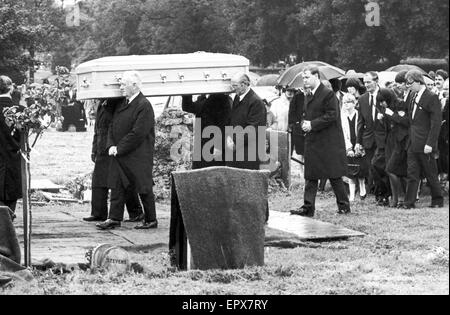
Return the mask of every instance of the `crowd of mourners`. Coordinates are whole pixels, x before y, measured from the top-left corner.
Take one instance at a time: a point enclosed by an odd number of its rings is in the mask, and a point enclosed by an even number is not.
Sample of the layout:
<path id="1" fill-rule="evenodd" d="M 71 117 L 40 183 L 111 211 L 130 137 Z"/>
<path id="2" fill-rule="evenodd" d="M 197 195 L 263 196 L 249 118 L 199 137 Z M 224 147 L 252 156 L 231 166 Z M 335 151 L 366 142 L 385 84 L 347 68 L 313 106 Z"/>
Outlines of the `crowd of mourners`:
<path id="1" fill-rule="evenodd" d="M 257 133 L 260 127 L 291 133 L 292 152 L 296 155 L 295 160 L 304 165 L 305 186 L 302 206 L 292 210 L 290 214 L 313 217 L 316 195 L 329 179 L 337 202 L 337 212 L 341 214 L 349 213 L 357 192 L 363 201 L 368 194 L 374 194 L 377 205 L 409 209 L 415 207 L 422 187 L 428 186 L 431 192 L 431 207 L 438 208 L 444 206 L 443 189 L 448 183 L 448 155 L 449 81 L 447 71 L 441 70 L 425 75 L 433 78 L 435 84 L 426 84 L 424 72 L 416 70 L 398 72 L 394 81 L 380 86 L 378 72 L 368 72 L 361 76 L 349 76 L 344 80 L 321 80 L 318 68 L 310 65 L 301 72 L 304 86 L 300 89 L 284 88 L 281 96 L 270 104 L 262 100 L 252 89 L 249 76 L 245 73 L 235 73 L 230 83 L 235 99 L 226 93 L 203 96 L 194 101 L 190 95 L 183 96 L 182 109 L 193 114 L 201 120 L 201 127 L 218 126 L 224 135 L 220 146 L 209 146 L 208 154 L 193 162 L 193 168 L 220 166 L 258 170 L 260 166 L 259 156 L 252 158 L 254 152 L 259 152 L 257 138 L 244 137 L 243 144 L 233 135 L 225 135 L 225 127 L 241 128 L 254 127 Z M 152 105 L 141 91 L 142 85 L 141 75 L 135 71 L 124 72 L 120 88 L 123 98 L 100 100 L 95 119 L 92 160 L 95 164 L 92 182 L 92 212 L 84 221 L 101 221 L 95 226 L 103 230 L 120 227 L 126 205 L 131 222 L 141 222 L 137 229 L 157 228 L 152 176 L 155 139 L 155 118 Z M 9 77 L 0 75 L 0 206 L 6 206 L 14 213 L 17 200 L 22 197 L 21 186 L 19 132 L 5 122 L 2 109 L 26 102 L 20 106 L 28 106 L 36 102 L 46 102 L 50 91 L 44 86 L 27 89 L 20 94 Z M 75 92 L 64 89 L 65 101 L 76 100 Z M 207 146 L 210 139 L 206 136 L 201 142 L 201 147 Z M 110 209 L 107 202 L 109 189 L 111 193 Z M 226 159 L 226 150 L 232 153 L 231 159 Z M 266 221 L 270 211 L 266 208 Z"/>
<path id="2" fill-rule="evenodd" d="M 426 74 L 418 70 L 405 71 L 398 72 L 394 82 L 385 82 L 381 87 L 377 72 L 368 72 L 361 76 L 351 76 L 344 80 L 339 79 L 320 82 L 332 90 L 339 104 L 342 133 L 344 137 L 348 166 L 345 178 L 348 184 L 350 201 L 354 201 L 357 191 L 362 201 L 369 194 L 375 195 L 377 204 L 382 206 L 414 208 L 422 189 L 427 186 L 431 189 L 432 200 L 431 207 L 443 207 L 442 191 L 448 181 L 448 167 L 449 163 L 448 152 L 449 84 L 448 73 L 442 69 Z M 272 102 L 268 110 L 267 126 L 271 129 L 291 132 L 293 148 L 294 159 L 302 164 L 305 148 L 305 133 L 302 128 L 305 89 L 291 89 L 285 86 L 281 97 Z M 327 178 L 320 179 L 319 189 L 324 189 Z M 424 81 L 426 77 L 433 79 L 433 84 Z M 330 161 L 335 157 L 329 156 Z"/>

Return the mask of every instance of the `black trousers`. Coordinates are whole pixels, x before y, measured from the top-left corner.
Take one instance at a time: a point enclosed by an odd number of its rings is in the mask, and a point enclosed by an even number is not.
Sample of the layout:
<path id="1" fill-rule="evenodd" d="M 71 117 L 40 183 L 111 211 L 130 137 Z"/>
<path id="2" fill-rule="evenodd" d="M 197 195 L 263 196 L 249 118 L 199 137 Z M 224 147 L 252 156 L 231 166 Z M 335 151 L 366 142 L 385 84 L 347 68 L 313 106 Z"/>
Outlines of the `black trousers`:
<path id="1" fill-rule="evenodd" d="M 374 148 L 366 149 L 365 150 L 366 156 L 366 160 L 369 161 L 370 165 L 369 170 L 369 174 L 367 179 L 367 183 L 369 188 L 369 192 L 373 193 L 375 189 L 374 178 L 373 170 L 372 165 L 372 161 L 374 157 L 376 149 L 376 147 L 372 147 Z"/>
<path id="2" fill-rule="evenodd" d="M 443 205 L 443 197 L 441 188 L 439 183 L 437 165 L 436 159 L 433 158 L 431 154 L 427 154 L 419 152 L 414 152 L 408 151 L 407 164 L 408 164 L 407 175 L 407 186 L 405 200 L 405 205 L 414 206 L 422 174 L 424 175 L 431 188 L 432 205 Z"/>
<path id="3" fill-rule="evenodd" d="M 122 186 L 121 188 L 111 189 L 111 203 L 110 208 L 109 219 L 117 221 L 122 221 L 124 214 L 124 207 L 126 200 L 126 191 Z M 144 221 L 147 222 L 155 221 L 156 219 L 155 198 L 152 190 L 151 192 L 144 194 L 139 194 L 140 200 L 141 200 L 145 216 Z M 134 187 L 129 189 L 135 191 Z"/>
<path id="4" fill-rule="evenodd" d="M 337 201 L 338 209 L 344 211 L 350 211 L 350 205 L 349 198 L 346 191 L 344 183 L 341 177 L 336 179 L 329 179 L 335 195 Z M 318 180 L 306 180 L 304 195 L 304 203 L 303 208 L 307 209 L 312 215 L 315 211 L 315 201 L 317 193 L 318 187 Z"/>
<path id="5" fill-rule="evenodd" d="M 92 216 L 104 219 L 108 218 L 108 206 L 107 202 L 109 189 L 102 187 L 93 187 L 92 190 L 91 215 Z M 128 213 L 130 218 L 136 217 L 142 213 L 142 206 L 141 206 L 138 194 L 132 190 L 125 190 L 125 201 Z"/>

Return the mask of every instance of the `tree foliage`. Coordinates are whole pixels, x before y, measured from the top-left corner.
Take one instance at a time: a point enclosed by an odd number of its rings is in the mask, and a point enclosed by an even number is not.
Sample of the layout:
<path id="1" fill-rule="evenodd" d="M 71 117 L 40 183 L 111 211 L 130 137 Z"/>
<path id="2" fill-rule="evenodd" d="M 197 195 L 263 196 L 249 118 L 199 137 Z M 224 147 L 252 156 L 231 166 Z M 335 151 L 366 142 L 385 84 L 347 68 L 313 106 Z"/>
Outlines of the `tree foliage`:
<path id="1" fill-rule="evenodd" d="M 28 0 L 16 1 L 0 0 L 0 71 L 10 68 L 22 71 L 27 67 L 35 51 L 52 52 L 54 65 L 62 64 L 68 66 L 103 56 L 113 55 L 182 53 L 205 51 L 241 54 L 250 59 L 253 64 L 265 66 L 284 59 L 291 54 L 297 54 L 297 60 L 322 60 L 347 69 L 351 68 L 361 71 L 372 69 L 383 69 L 409 57 L 444 58 L 448 55 L 449 0 L 420 1 L 412 0 L 370 0 L 379 3 L 381 26 L 371 27 L 366 24 L 365 7 L 367 0 L 194 0 L 85 0 L 80 2 L 81 18 L 80 25 L 76 27 L 67 25 L 65 19 L 71 8 L 62 9 L 55 7 L 55 0 Z"/>

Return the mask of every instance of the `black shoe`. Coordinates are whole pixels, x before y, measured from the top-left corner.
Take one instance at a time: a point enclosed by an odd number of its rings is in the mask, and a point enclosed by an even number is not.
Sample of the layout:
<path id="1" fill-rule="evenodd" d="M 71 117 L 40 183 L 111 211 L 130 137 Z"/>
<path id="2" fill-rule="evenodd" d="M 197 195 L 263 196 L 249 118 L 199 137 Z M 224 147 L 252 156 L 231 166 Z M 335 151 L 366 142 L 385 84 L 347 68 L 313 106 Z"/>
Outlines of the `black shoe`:
<path id="1" fill-rule="evenodd" d="M 117 221 L 110 219 L 107 220 L 101 223 L 97 223 L 96 226 L 98 229 L 105 230 L 113 229 L 121 226 L 121 222 L 119 221 Z"/>
<path id="2" fill-rule="evenodd" d="M 443 204 L 434 204 L 430 205 L 430 208 L 442 208 L 443 206 Z"/>
<path id="3" fill-rule="evenodd" d="M 148 222 L 144 222 L 141 224 L 134 227 L 136 229 L 150 229 L 157 228 L 158 226 L 158 221 L 156 220 L 154 221 Z"/>
<path id="4" fill-rule="evenodd" d="M 291 210 L 290 213 L 294 215 L 298 215 L 308 217 L 313 217 L 314 215 L 314 211 L 306 209 L 307 208 L 301 208 L 297 210 Z"/>
<path id="5" fill-rule="evenodd" d="M 89 222 L 104 221 L 107 219 L 105 218 L 101 218 L 93 216 L 88 216 L 90 217 L 83 218 L 83 221 Z"/>
<path id="6" fill-rule="evenodd" d="M 361 196 L 360 195 L 360 200 L 362 200 L 362 201 L 366 199 L 367 195 L 367 192 L 365 195 Z"/>
<path id="7" fill-rule="evenodd" d="M 400 203 L 397 202 L 393 202 L 389 204 L 389 207 L 392 208 L 398 208 L 398 204 Z"/>
<path id="8" fill-rule="evenodd" d="M 351 212 L 350 209 L 340 209 L 335 213 L 340 214 L 349 214 Z"/>
<path id="9" fill-rule="evenodd" d="M 124 221 L 126 222 L 139 222 L 143 220 L 144 220 L 145 215 L 143 214 L 145 213 L 142 213 L 134 217 L 130 218 L 127 220 Z"/>
<path id="10" fill-rule="evenodd" d="M 404 204 L 400 207 L 403 209 L 407 209 L 406 210 L 410 209 L 414 209 L 415 207 L 415 205 Z"/>
<path id="11" fill-rule="evenodd" d="M 377 203 L 378 206 L 388 207 L 389 205 L 389 199 L 387 198 L 384 198 L 380 199 Z"/>

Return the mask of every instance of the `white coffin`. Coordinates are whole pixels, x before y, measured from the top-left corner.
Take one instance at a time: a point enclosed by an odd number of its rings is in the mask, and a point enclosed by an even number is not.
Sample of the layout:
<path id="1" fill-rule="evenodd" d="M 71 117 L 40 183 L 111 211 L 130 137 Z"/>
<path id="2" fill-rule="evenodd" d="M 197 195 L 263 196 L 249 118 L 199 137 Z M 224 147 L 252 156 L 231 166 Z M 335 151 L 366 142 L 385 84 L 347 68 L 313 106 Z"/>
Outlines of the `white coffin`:
<path id="1" fill-rule="evenodd" d="M 76 68 L 77 80 L 77 99 L 86 99 L 120 97 L 119 82 L 124 71 L 135 70 L 140 73 L 142 80 L 142 93 L 147 96 L 165 96 L 174 95 L 231 92 L 230 80 L 233 75 L 238 72 L 248 73 L 249 65 L 249 60 L 242 56 L 227 54 L 198 52 L 187 54 L 149 55 L 118 56 L 101 58 L 82 63 Z"/>

